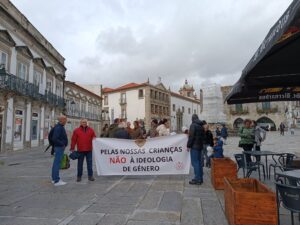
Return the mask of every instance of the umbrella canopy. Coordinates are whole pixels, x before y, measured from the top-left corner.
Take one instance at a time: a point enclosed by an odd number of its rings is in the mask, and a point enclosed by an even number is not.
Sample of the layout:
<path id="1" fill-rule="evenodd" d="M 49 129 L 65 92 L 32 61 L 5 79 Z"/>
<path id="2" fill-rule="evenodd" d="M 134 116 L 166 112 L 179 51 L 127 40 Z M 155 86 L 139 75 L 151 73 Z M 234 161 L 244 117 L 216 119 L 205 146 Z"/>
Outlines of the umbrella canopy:
<path id="1" fill-rule="evenodd" d="M 243 71 L 241 76 L 237 83 L 233 87 L 226 99 L 228 104 L 271 101 L 300 101 L 300 0 L 294 0 L 282 16 L 270 30 L 268 34 L 252 58 Z"/>

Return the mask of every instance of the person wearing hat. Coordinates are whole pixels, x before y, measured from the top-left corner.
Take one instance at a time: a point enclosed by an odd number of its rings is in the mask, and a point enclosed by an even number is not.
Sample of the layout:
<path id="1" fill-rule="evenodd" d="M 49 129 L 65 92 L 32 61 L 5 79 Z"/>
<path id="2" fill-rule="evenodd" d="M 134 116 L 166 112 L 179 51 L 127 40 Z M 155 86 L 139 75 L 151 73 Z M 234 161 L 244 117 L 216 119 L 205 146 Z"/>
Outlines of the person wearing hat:
<path id="1" fill-rule="evenodd" d="M 76 128 L 73 132 L 70 151 L 74 152 L 76 144 L 77 146 L 78 154 L 77 175 L 77 182 L 80 182 L 81 180 L 82 175 L 83 171 L 83 166 L 84 158 L 86 158 L 88 174 L 88 179 L 89 181 L 93 181 L 95 180 L 93 176 L 92 153 L 93 148 L 92 147 L 92 142 L 93 140 L 96 136 L 94 130 L 87 125 L 87 120 L 85 119 L 81 119 L 80 123 L 80 127 Z"/>

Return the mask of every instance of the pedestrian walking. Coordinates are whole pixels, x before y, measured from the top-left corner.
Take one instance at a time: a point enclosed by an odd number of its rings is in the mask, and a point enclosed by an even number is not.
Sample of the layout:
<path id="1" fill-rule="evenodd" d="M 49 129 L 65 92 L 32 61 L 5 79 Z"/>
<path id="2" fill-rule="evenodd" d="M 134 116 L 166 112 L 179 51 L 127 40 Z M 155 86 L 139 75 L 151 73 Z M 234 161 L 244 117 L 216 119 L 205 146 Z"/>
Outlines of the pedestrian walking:
<path id="1" fill-rule="evenodd" d="M 54 150 L 54 155 L 55 155 L 52 167 L 52 182 L 55 186 L 59 186 L 67 184 L 61 179 L 60 178 L 59 174 L 60 164 L 63 157 L 65 149 L 68 144 L 68 140 L 65 128 L 64 127 L 67 121 L 67 117 L 63 115 L 60 115 L 58 119 L 59 122 L 55 125 L 52 136 L 50 138 L 53 144 Z"/>
<path id="2" fill-rule="evenodd" d="M 96 136 L 94 130 L 90 127 L 88 126 L 87 121 L 86 119 L 82 119 L 80 122 L 80 127 L 76 128 L 73 133 L 72 138 L 70 151 L 74 151 L 75 150 L 75 146 L 77 146 L 77 150 L 79 154 L 77 166 L 77 182 L 80 182 L 82 177 L 83 171 L 83 166 L 84 158 L 86 158 L 87 167 L 88 175 L 88 179 L 89 181 L 93 181 L 95 180 L 93 176 L 93 161 L 92 152 L 93 148 L 92 143 L 93 140 Z"/>
<path id="3" fill-rule="evenodd" d="M 187 144 L 188 151 L 190 151 L 191 157 L 191 162 L 194 169 L 194 177 L 190 182 L 189 180 L 189 184 L 194 185 L 201 185 L 203 182 L 203 172 L 202 157 L 203 143 L 204 135 L 203 122 L 199 120 L 198 116 L 196 114 L 192 114 L 192 123 L 190 126 L 189 132 L 189 136 Z"/>
<path id="4" fill-rule="evenodd" d="M 284 136 L 285 126 L 283 122 L 281 122 L 279 127 L 280 131 L 280 135 Z"/>
<path id="5" fill-rule="evenodd" d="M 244 151 L 252 151 L 255 141 L 255 132 L 253 127 L 251 127 L 251 125 L 252 121 L 248 119 L 245 119 L 243 124 L 244 125 L 240 127 L 238 134 L 241 139 L 240 139 L 239 143 L 239 147 L 243 148 Z M 251 162 L 251 156 L 248 154 L 246 154 L 246 162 L 249 163 Z"/>
<path id="6" fill-rule="evenodd" d="M 254 148 L 256 151 L 260 151 L 261 150 L 261 146 L 262 142 L 266 139 L 266 131 L 264 129 L 257 125 L 257 123 L 254 119 L 252 122 L 252 126 L 254 129 L 255 137 L 255 141 Z M 256 161 L 259 162 L 260 162 L 260 156 L 256 156 Z"/>
<path id="7" fill-rule="evenodd" d="M 228 136 L 228 130 L 225 124 L 223 124 L 221 130 L 220 135 L 222 139 L 224 145 L 226 145 L 226 141 Z"/>

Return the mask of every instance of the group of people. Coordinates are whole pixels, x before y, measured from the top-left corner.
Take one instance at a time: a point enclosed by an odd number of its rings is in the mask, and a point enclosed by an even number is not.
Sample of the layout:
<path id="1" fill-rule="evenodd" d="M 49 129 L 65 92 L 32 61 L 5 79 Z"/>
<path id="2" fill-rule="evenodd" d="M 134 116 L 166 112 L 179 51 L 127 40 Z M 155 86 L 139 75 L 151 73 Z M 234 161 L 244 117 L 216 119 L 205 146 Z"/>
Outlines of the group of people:
<path id="1" fill-rule="evenodd" d="M 153 119 L 151 122 L 151 127 L 148 132 L 146 130 L 143 121 L 134 121 L 133 124 L 133 129 L 130 122 L 126 122 L 121 119 L 115 118 L 114 123 L 109 126 L 106 123 L 102 131 L 101 137 L 115 138 L 126 139 L 144 139 L 148 137 L 152 138 L 155 137 L 162 136 L 166 136 L 170 135 L 170 131 L 168 121 L 167 119 L 163 119 L 159 121 L 157 119 Z"/>
<path id="2" fill-rule="evenodd" d="M 257 123 L 255 120 L 245 119 L 243 124 L 244 125 L 239 128 L 238 134 L 240 138 L 239 145 L 239 147 L 243 148 L 244 151 L 251 151 L 253 150 L 260 151 L 262 142 L 266 139 L 266 132 L 264 129 L 257 125 Z M 246 160 L 248 164 L 249 163 L 253 160 L 251 160 L 251 156 L 248 154 L 246 154 Z M 257 156 L 255 160 L 260 161 L 260 156 Z"/>
<path id="3" fill-rule="evenodd" d="M 103 129 L 102 137 L 129 139 L 142 139 L 150 137 L 150 138 L 170 135 L 169 125 L 167 119 L 163 119 L 160 121 L 153 119 L 151 123 L 151 127 L 148 132 L 146 132 L 143 121 L 134 121 L 134 127 L 131 129 L 131 123 L 123 121 L 120 119 L 115 119 L 113 124 L 109 126 L 106 124 Z M 73 131 L 71 142 L 70 151 L 74 152 L 77 145 L 77 177 L 76 181 L 80 182 L 82 178 L 84 158 L 86 159 L 88 175 L 88 181 L 94 181 L 93 170 L 92 142 L 96 135 L 94 130 L 88 126 L 88 122 L 85 118 L 80 121 L 80 126 Z M 63 157 L 66 146 L 68 146 L 68 138 L 64 127 L 67 121 L 67 117 L 63 115 L 58 118 L 58 123 L 54 126 L 50 132 L 48 139 L 54 150 L 54 159 L 52 167 L 52 182 L 56 187 L 67 184 L 60 178 L 59 174 L 60 164 Z"/>
<path id="4" fill-rule="evenodd" d="M 214 138 L 212 133 L 209 128 L 209 125 L 204 121 L 199 120 L 198 116 L 195 113 L 192 117 L 192 123 L 190 126 L 188 133 L 188 138 L 187 147 L 190 152 L 191 156 L 191 163 L 194 169 L 194 178 L 188 184 L 195 185 L 201 185 L 203 182 L 203 173 L 204 159 L 206 162 L 206 167 L 210 167 L 212 157 L 213 158 L 224 158 L 223 151 L 223 144 L 222 137 L 217 135 Z M 212 149 L 211 155 L 208 155 L 208 149 Z M 227 129 L 226 132 L 227 134 Z"/>
<path id="5" fill-rule="evenodd" d="M 75 147 L 77 146 L 78 157 L 77 166 L 77 182 L 80 182 L 83 172 L 83 163 L 85 158 L 86 158 L 88 174 L 88 181 L 94 181 L 95 179 L 93 175 L 93 167 L 92 146 L 92 142 L 96 135 L 93 129 L 89 127 L 86 119 L 82 119 L 80 122 L 80 126 L 74 130 L 72 135 L 70 151 L 73 152 L 75 151 Z M 50 132 L 48 139 L 54 149 L 54 159 L 52 167 L 52 182 L 55 186 L 59 186 L 67 184 L 60 178 L 59 174 L 60 164 L 64 154 L 65 149 L 68 145 L 68 138 L 64 127 L 67 121 L 67 117 L 63 115 L 58 118 L 58 122 Z"/>

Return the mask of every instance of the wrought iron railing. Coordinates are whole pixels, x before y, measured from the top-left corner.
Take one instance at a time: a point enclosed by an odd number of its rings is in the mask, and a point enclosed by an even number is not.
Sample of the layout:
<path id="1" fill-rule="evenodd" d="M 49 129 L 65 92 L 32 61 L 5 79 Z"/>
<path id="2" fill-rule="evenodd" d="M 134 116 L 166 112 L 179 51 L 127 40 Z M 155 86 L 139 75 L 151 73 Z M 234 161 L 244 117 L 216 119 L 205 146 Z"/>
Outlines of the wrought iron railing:
<path id="1" fill-rule="evenodd" d="M 68 116 L 72 116 L 80 118 L 84 118 L 90 120 L 101 120 L 101 115 L 99 114 L 97 114 L 85 111 L 81 111 L 77 109 L 68 108 L 67 107 L 66 112 Z"/>
<path id="2" fill-rule="evenodd" d="M 50 92 L 46 91 L 44 95 L 39 92 L 39 87 L 36 85 L 16 76 L 8 73 L 3 69 L 0 69 L 0 89 L 13 92 L 17 94 L 35 99 L 35 100 L 44 101 L 52 105 L 64 108 L 64 99 Z"/>

